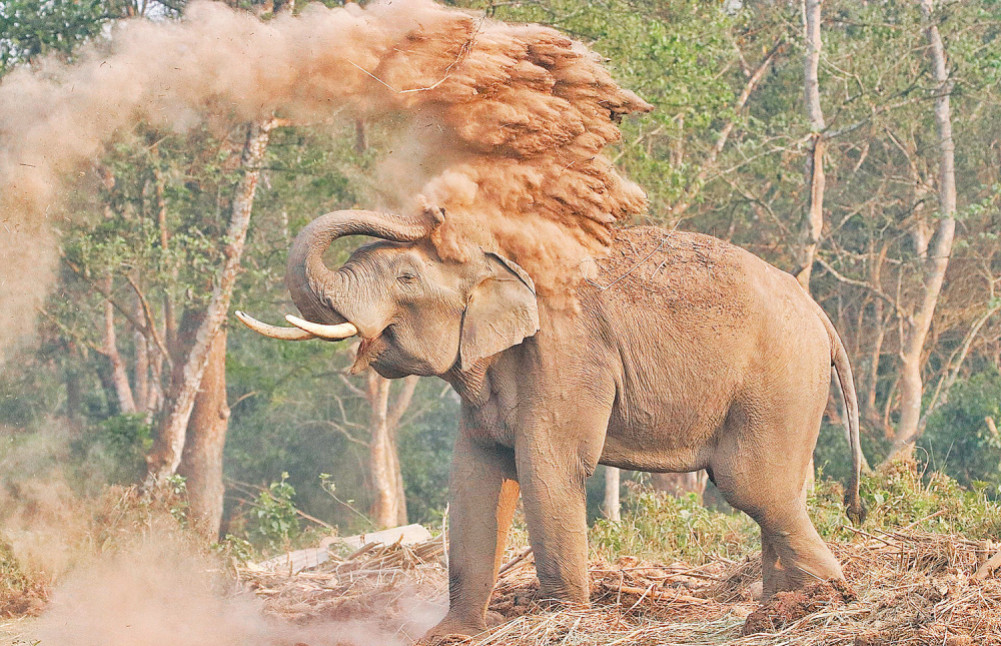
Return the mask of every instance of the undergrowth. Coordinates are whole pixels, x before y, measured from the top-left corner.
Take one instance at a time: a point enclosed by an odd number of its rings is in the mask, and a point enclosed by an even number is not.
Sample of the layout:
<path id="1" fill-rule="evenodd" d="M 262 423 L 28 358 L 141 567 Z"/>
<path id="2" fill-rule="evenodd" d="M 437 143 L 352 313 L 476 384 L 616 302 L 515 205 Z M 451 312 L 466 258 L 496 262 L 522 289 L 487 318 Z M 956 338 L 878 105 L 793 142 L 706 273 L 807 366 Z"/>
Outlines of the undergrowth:
<path id="1" fill-rule="evenodd" d="M 620 523 L 601 519 L 592 526 L 589 537 L 592 551 L 595 556 L 611 560 L 627 555 L 643 559 L 678 560 L 699 564 L 722 557 L 734 558 L 747 552 L 756 540 L 756 525 L 747 515 L 726 513 L 704 507 L 693 493 L 680 497 L 633 485 L 625 498 Z"/>
<path id="2" fill-rule="evenodd" d="M 808 508 L 819 533 L 826 541 L 849 542 L 860 536 L 903 528 L 936 533 L 960 535 L 971 540 L 996 539 L 1001 533 L 1001 505 L 983 488 L 966 489 L 944 473 L 920 473 L 913 462 L 894 462 L 861 479 L 861 494 L 869 511 L 868 519 L 855 529 L 844 515 L 842 483 L 818 477 L 816 487 L 808 499 Z M 614 560 L 625 555 L 659 561 L 682 561 L 698 564 L 721 558 L 734 559 L 760 549 L 758 530 L 754 522 L 742 513 L 716 510 L 701 505 L 693 494 L 680 498 L 634 485 L 624 500 L 621 522 L 600 520 L 592 526 L 589 537 L 593 556 Z"/>

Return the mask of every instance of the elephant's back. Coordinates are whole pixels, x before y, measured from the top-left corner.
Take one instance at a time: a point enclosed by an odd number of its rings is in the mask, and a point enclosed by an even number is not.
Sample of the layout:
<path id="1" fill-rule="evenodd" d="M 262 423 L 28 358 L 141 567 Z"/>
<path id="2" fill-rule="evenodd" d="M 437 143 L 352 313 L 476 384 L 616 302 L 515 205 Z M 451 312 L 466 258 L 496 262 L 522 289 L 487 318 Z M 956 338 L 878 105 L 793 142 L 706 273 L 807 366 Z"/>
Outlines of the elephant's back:
<path id="1" fill-rule="evenodd" d="M 764 270 L 768 265 L 742 249 L 712 236 L 648 226 L 617 229 L 608 254 L 597 260 L 595 276 L 589 280 L 589 286 L 601 299 L 639 308 L 653 307 L 662 310 L 677 310 L 680 315 L 687 312 L 704 316 L 711 311 L 724 318 L 741 318 L 745 313 L 747 291 L 744 287 L 750 275 Z"/>
<path id="2" fill-rule="evenodd" d="M 618 229 L 608 254 L 597 260 L 595 276 L 589 280 L 587 288 L 605 309 L 631 310 L 637 313 L 645 311 L 667 314 L 682 327 L 690 330 L 708 325 L 718 334 L 729 326 L 746 332 L 756 324 L 777 332 L 787 327 L 810 338 L 816 334 L 826 339 L 826 332 L 815 311 L 816 305 L 792 276 L 745 250 L 724 240 L 703 234 L 644 226 Z"/>

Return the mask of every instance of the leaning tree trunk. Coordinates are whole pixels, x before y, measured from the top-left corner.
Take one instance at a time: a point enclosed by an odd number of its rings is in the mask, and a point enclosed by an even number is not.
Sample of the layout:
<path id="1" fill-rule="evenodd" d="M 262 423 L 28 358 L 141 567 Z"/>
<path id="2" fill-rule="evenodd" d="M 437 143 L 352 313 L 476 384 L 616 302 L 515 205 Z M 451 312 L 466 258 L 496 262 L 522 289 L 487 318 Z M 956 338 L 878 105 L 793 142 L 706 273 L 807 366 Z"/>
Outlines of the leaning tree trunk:
<path id="1" fill-rule="evenodd" d="M 223 452 L 230 413 L 227 400 L 225 363 L 227 340 L 227 331 L 221 328 L 211 343 L 205 368 L 188 423 L 187 434 L 178 473 L 186 478 L 190 513 L 195 529 L 210 542 L 218 539 L 223 510 L 224 487 L 223 482 Z"/>
<path id="2" fill-rule="evenodd" d="M 901 396 L 901 413 L 890 457 L 911 457 L 918 436 L 923 392 L 923 383 L 921 371 L 921 357 L 944 281 L 955 235 L 956 195 L 954 160 L 954 143 L 952 137 L 950 107 L 951 82 L 943 42 L 936 24 L 932 20 L 933 0 L 922 0 L 921 7 L 927 24 L 926 31 L 936 85 L 935 119 L 937 127 L 940 158 L 939 181 L 939 224 L 924 266 L 923 287 L 917 309 L 910 323 L 906 325 L 902 341 L 900 378 Z"/>
<path id="3" fill-rule="evenodd" d="M 171 387 L 170 408 L 158 426 L 153 449 L 147 458 L 148 470 L 143 489 L 149 491 L 176 473 L 181 460 L 186 437 L 186 431 L 213 340 L 217 335 L 227 315 L 232 292 L 238 273 L 262 162 L 275 121 L 270 119 L 249 125 L 240 165 L 245 172 L 237 188 L 232 207 L 230 223 L 226 234 L 225 261 L 215 286 L 204 318 L 195 335 L 195 341 L 181 368 L 180 377 Z"/>

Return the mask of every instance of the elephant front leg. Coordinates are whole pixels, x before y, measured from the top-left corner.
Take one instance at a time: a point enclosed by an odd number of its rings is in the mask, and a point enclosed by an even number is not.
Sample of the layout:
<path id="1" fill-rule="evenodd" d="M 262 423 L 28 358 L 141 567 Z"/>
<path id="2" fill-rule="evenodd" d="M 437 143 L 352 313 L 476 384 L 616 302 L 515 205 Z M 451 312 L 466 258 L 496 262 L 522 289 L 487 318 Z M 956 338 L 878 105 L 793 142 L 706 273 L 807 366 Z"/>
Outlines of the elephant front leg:
<path id="1" fill-rule="evenodd" d="M 481 444 L 469 438 L 465 430 L 461 430 L 454 448 L 450 488 L 449 551 L 449 609 L 446 616 L 425 638 L 448 635 L 474 635 L 486 629 L 486 610 L 504 552 L 507 535 L 519 494 L 513 451 L 502 447 Z"/>
<path id="2" fill-rule="evenodd" d="M 547 438 L 519 438 L 516 453 L 518 474 L 522 492 L 523 504 L 540 585 L 539 599 L 553 599 L 573 603 L 587 603 L 589 594 L 586 500 L 587 461 L 569 446 L 550 445 Z"/>

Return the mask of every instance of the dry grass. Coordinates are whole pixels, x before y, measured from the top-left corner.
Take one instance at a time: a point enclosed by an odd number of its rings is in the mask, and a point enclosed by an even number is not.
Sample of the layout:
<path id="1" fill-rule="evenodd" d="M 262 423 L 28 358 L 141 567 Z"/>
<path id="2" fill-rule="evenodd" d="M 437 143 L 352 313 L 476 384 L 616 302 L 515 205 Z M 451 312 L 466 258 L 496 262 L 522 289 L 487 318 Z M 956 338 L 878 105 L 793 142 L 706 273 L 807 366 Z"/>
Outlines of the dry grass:
<path id="1" fill-rule="evenodd" d="M 820 645 L 931 644 L 1001 646 L 1001 580 L 996 572 L 977 579 L 975 573 L 1001 546 L 997 541 L 980 541 L 908 530 L 860 532 L 852 543 L 831 545 L 845 569 L 851 587 L 819 583 L 805 593 L 781 593 L 763 606 L 750 598 L 749 585 L 761 576 L 758 557 L 733 562 L 724 560 L 694 567 L 684 563 L 652 564 L 625 557 L 614 563 L 594 562 L 591 568 L 591 607 L 549 607 L 539 603 L 532 559 L 523 552 L 512 558 L 498 582 L 490 609 L 504 618 L 503 623 L 465 642 L 476 646 L 516 645 L 525 646 L 592 644 L 605 646 L 668 644 L 755 646 L 787 644 Z M 443 599 L 447 581 L 440 538 L 412 547 L 392 546 L 366 550 L 297 575 L 241 571 L 241 576 L 264 598 L 269 612 L 298 620 L 365 616 L 366 608 L 380 608 L 386 622 L 392 622 L 391 601 L 416 593 L 424 599 Z"/>

